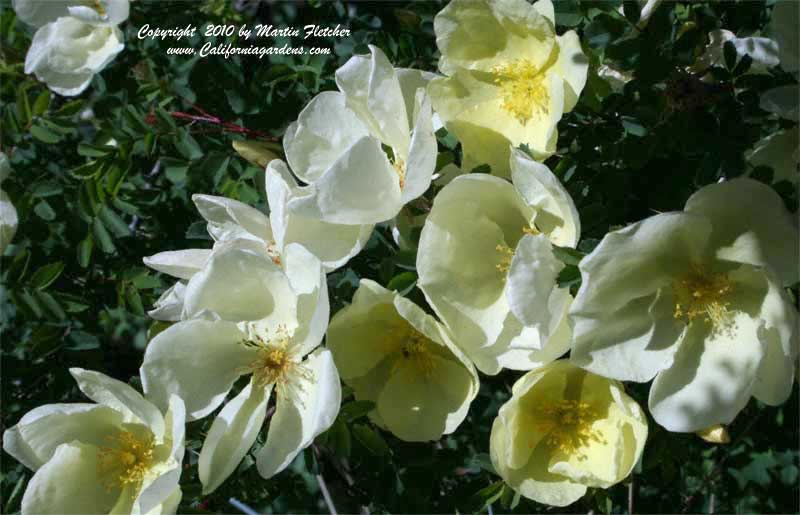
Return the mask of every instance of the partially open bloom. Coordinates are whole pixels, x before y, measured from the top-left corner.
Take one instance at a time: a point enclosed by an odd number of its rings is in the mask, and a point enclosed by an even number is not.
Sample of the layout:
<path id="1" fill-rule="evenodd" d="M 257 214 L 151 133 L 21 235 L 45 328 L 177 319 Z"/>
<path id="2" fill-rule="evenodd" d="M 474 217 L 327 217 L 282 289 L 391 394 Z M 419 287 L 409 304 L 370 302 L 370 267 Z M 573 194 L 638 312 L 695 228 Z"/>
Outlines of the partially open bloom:
<path id="1" fill-rule="evenodd" d="M 532 500 L 554 506 L 567 506 L 583 496 L 588 487 L 608 488 L 627 477 L 642 454 L 648 430 L 646 417 L 637 403 L 626 394 L 621 384 L 587 372 L 563 359 L 527 373 L 514 384 L 511 399 L 501 407 L 492 427 L 490 446 L 491 459 L 496 471 L 515 491 Z"/>
<path id="2" fill-rule="evenodd" d="M 654 378 L 649 397 L 649 409 L 658 423 L 672 431 L 689 432 L 731 422 L 752 396 L 771 406 L 784 402 L 791 392 L 798 349 L 797 313 L 782 286 L 798 281 L 798 234 L 795 222 L 783 206 L 782 200 L 770 187 L 750 179 L 735 179 L 701 188 L 688 201 L 684 211 L 660 214 L 607 234 L 595 250 L 580 262 L 583 282 L 570 311 L 574 333 L 571 360 L 592 372 L 620 380 L 646 382 Z"/>
<path id="3" fill-rule="evenodd" d="M 464 154 L 463 167 L 468 171 L 480 164 L 488 163 L 496 175 L 508 176 L 509 147 L 527 144 L 538 158 L 545 158 L 554 152 L 557 138 L 556 125 L 564 113 L 573 109 L 586 82 L 588 60 L 582 51 L 578 35 L 572 30 L 559 37 L 555 34 L 554 9 L 550 0 L 540 0 L 532 5 L 523 0 L 454 0 L 435 16 L 434 25 L 440 55 L 439 70 L 449 77 L 433 79 L 428 88 L 434 108 L 446 126 L 461 142 Z"/>
<path id="4" fill-rule="evenodd" d="M 410 69 L 395 69 L 380 49 L 370 46 L 370 55 L 355 55 L 336 71 L 336 81 L 340 91 L 319 93 L 303 110 L 297 120 L 287 128 L 283 143 L 288 163 L 296 176 L 309 186 L 307 193 L 297 197 L 295 210 L 330 223 L 357 225 L 372 224 L 388 220 L 395 216 L 404 204 L 420 196 L 428 189 L 436 163 L 437 143 L 434 135 L 431 106 L 424 89 L 432 74 Z"/>
<path id="5" fill-rule="evenodd" d="M 18 222 L 18 217 L 16 209 L 11 202 L 7 194 L 0 188 L 0 254 L 2 254 L 16 233 Z M 0 152 L 0 186 L 12 171 L 7 157 L 4 153 Z"/>
<path id="6" fill-rule="evenodd" d="M 182 320 L 160 333 L 149 343 L 141 369 L 143 388 L 156 404 L 163 405 L 172 393 L 185 399 L 188 420 L 203 418 L 221 406 L 239 377 L 249 377 L 249 381 L 219 412 L 206 437 L 199 458 L 199 475 L 205 493 L 212 492 L 233 472 L 253 444 L 265 421 L 271 391 L 276 391 L 276 411 L 271 421 L 266 443 L 258 453 L 256 461 L 260 474 L 267 478 L 283 470 L 301 450 L 310 445 L 315 437 L 330 426 L 338 412 L 340 401 L 339 378 L 329 350 L 317 349 L 325 332 L 329 311 L 324 271 L 319 260 L 301 246 L 292 243 L 285 248 L 279 265 L 259 240 L 236 239 L 216 247 L 202 268 L 189 279 L 184 291 Z"/>
<path id="7" fill-rule="evenodd" d="M 12 5 L 19 19 L 24 22 L 37 27 L 53 22 L 62 17 L 70 16 L 89 23 L 117 25 L 125 21 L 129 14 L 129 0 L 12 0 Z"/>
<path id="8" fill-rule="evenodd" d="M 65 16 L 40 27 L 35 34 L 25 59 L 25 74 L 33 73 L 53 91 L 61 95 L 68 96 L 78 95 L 87 88 L 94 74 L 100 71 L 124 48 L 122 32 L 115 26 L 104 24 L 93 24 L 71 16 Z"/>
<path id="9" fill-rule="evenodd" d="M 192 198 L 199 212 L 208 223 L 207 228 L 209 234 L 215 242 L 215 248 L 225 243 L 238 239 L 255 241 L 263 247 L 276 264 L 282 265 L 282 255 L 286 246 L 295 243 L 300 244 L 320 259 L 327 273 L 343 265 L 363 248 L 370 236 L 373 226 L 331 224 L 296 212 L 295 205 L 298 198 L 308 195 L 308 191 L 298 186 L 282 161 L 275 160 L 270 163 L 266 173 L 266 187 L 268 203 L 270 208 L 268 216 L 252 206 L 232 199 L 216 196 L 195 194 Z M 186 282 L 205 265 L 211 255 L 212 249 L 187 249 L 175 251 L 166 251 L 144 258 L 144 263 L 154 269 L 180 279 L 174 286 L 164 292 L 149 315 L 157 320 L 176 321 L 181 319 Z"/>
<path id="10" fill-rule="evenodd" d="M 363 279 L 350 305 L 342 309 L 332 320 L 328 331 L 327 342 L 345 383 L 353 388 L 357 399 L 374 401 L 377 407 L 370 415 L 376 423 L 405 441 L 431 441 L 453 432 L 465 418 L 471 402 L 478 393 L 479 383 L 475 370 L 467 357 L 453 344 L 446 328 L 411 301 L 369 280 Z"/>
<path id="11" fill-rule="evenodd" d="M 439 192 L 421 234 L 417 259 L 419 286 L 440 318 L 454 334 L 454 340 L 484 374 L 497 374 L 501 368 L 528 370 L 557 358 L 567 350 L 571 333 L 566 321 L 566 311 L 571 300 L 568 290 L 557 287 L 556 280 L 563 265 L 554 255 L 552 244 L 574 248 L 579 238 L 580 230 L 578 214 L 571 197 L 547 167 L 531 159 L 521 151 L 513 150 L 511 154 L 512 183 L 487 174 L 470 174 L 458 176 Z"/>
<path id="12" fill-rule="evenodd" d="M 96 403 L 51 404 L 38 407 L 25 414 L 18 424 L 3 432 L 3 449 L 35 473 L 27 486 L 21 505 L 23 515 L 76 513 L 81 514 L 174 514 L 181 499 L 179 481 L 184 451 L 185 416 L 183 402 L 173 395 L 165 402 L 165 415 L 129 385 L 96 372 L 72 367 L 71 372 L 82 392 Z"/>

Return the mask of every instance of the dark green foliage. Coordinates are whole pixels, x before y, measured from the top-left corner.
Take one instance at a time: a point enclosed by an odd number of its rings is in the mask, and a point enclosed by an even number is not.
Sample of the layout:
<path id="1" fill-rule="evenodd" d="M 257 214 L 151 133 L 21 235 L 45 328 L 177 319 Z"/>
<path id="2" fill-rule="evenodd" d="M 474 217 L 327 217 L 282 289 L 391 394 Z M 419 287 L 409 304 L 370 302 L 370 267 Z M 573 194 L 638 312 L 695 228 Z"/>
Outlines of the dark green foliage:
<path id="1" fill-rule="evenodd" d="M 137 1 L 124 25 L 126 48 L 76 100 L 58 97 L 22 70 L 33 29 L 17 21 L 7 0 L 0 6 L 0 131 L 2 151 L 11 156 L 12 176 L 2 184 L 19 212 L 20 225 L 15 239 L 1 260 L 0 325 L 2 332 L 2 430 L 16 423 L 26 411 L 46 403 L 83 401 L 67 369 L 73 366 L 95 369 L 138 386 L 138 368 L 148 340 L 167 325 L 150 320 L 145 313 L 172 280 L 143 266 L 142 257 L 166 250 L 212 246 L 190 198 L 193 193 L 224 195 L 265 209 L 260 170 L 234 153 L 230 142 L 247 136 L 278 143 L 284 128 L 316 93 L 335 88 L 333 71 L 355 53 L 367 53 L 367 44 L 378 45 L 395 65 L 436 71 L 437 53 L 432 22 L 441 2 L 250 2 L 256 8 L 237 12 L 229 1 Z M 725 48 L 726 66 L 711 70 L 718 81 L 708 85 L 684 70 L 703 49 L 708 31 L 724 27 L 744 37 L 764 28 L 771 7 L 757 1 L 665 2 L 642 32 L 634 27 L 639 17 L 638 2 L 620 1 L 557 0 L 558 30 L 578 29 L 591 64 L 590 77 L 577 108 L 562 119 L 557 153 L 546 162 L 576 199 L 584 229 L 579 251 L 561 250 L 566 266 L 558 282 L 576 289 L 581 281 L 576 264 L 609 230 L 660 212 L 679 209 L 698 187 L 748 172 L 743 153 L 779 125 L 757 106 L 760 93 L 793 80 L 778 70 L 763 76 L 744 75 L 750 62 L 732 59 Z M 558 512 L 519 497 L 497 480 L 487 454 L 491 424 L 519 373 L 509 371 L 482 379 L 482 387 L 464 423 L 454 434 L 429 444 L 407 444 L 376 428 L 367 417 L 372 405 L 355 401 L 347 389 L 338 420 L 283 473 L 268 481 L 261 479 L 250 455 L 213 495 L 202 496 L 195 463 L 211 418 L 189 424 L 181 513 L 235 512 L 230 497 L 264 513 L 326 511 L 315 475 L 323 475 L 339 512 L 459 512 L 485 510 L 490 504 L 494 512 Z M 691 435 L 668 433 L 650 421 L 650 439 L 632 480 L 636 512 L 708 512 L 713 501 L 715 512 L 798 512 L 798 395 L 796 390 L 783 407 L 766 407 L 753 400 L 730 427 L 733 443 L 717 447 Z M 313 23 L 351 28 L 352 37 L 316 39 L 315 44 L 333 49 L 328 56 L 205 58 L 166 55 L 167 46 L 201 46 L 200 35 L 178 43 L 136 39 L 137 29 L 144 24 L 172 27 L 206 23 L 301 25 Z M 371 278 L 425 305 L 416 283 L 414 252 L 396 248 L 387 225 L 379 225 L 364 252 L 329 277 L 332 313 L 350 301 L 360 278 Z M 625 512 L 628 508 L 628 483 L 591 493 L 562 512 Z M 16 512 L 31 472 L 5 455 L 2 464 L 2 511 Z M 595 71 L 602 62 L 634 75 L 621 93 L 613 93 Z M 442 129 L 438 168 L 461 159 L 457 141 Z M 247 134 L 170 114 L 209 115 L 247 129 Z M 797 192 L 786 184 L 774 184 L 791 210 L 797 209 Z M 407 208 L 412 215 L 429 211 L 433 190 Z M 629 385 L 628 391 L 645 407 L 649 385 Z M 756 177 L 770 183 L 771 170 L 760 170 Z M 234 35 L 231 44 L 247 46 Z"/>

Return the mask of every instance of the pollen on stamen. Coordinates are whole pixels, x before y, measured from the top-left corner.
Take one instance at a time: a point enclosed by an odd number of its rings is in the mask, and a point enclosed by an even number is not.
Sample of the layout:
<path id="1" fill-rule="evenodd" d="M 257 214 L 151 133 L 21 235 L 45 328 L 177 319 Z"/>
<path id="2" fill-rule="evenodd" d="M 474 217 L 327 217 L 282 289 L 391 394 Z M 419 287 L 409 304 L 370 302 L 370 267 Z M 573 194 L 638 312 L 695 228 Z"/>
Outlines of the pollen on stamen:
<path id="1" fill-rule="evenodd" d="M 405 184 L 406 172 L 405 163 L 403 159 L 397 158 L 393 163 L 393 167 L 398 175 L 399 181 L 399 186 L 401 190 L 404 189 Z"/>
<path id="2" fill-rule="evenodd" d="M 729 310 L 730 302 L 730 296 L 733 291 L 733 286 L 726 273 L 711 272 L 701 265 L 692 265 L 688 274 L 673 283 L 673 292 L 676 298 L 673 317 L 684 321 L 687 325 L 697 320 L 710 324 L 717 331 L 727 328 L 733 321 Z"/>
<path id="3" fill-rule="evenodd" d="M 410 369 L 420 374 L 426 378 L 432 377 L 436 369 L 436 364 L 432 358 L 431 345 L 435 345 L 431 340 L 413 328 L 409 327 L 405 331 L 398 332 L 398 351 L 400 356 L 393 366 L 391 374 L 395 373 L 399 368 Z"/>
<path id="4" fill-rule="evenodd" d="M 539 69 L 530 61 L 526 59 L 518 59 L 493 67 L 490 72 L 494 74 L 494 81 L 499 87 L 502 100 L 501 107 L 516 117 L 519 122 L 524 125 L 537 113 L 543 113 L 547 108 L 549 100 L 549 94 L 544 82 L 544 76 Z"/>
<path id="5" fill-rule="evenodd" d="M 280 253 L 274 241 L 272 241 L 267 243 L 266 247 L 266 251 L 268 256 L 272 261 L 275 265 L 281 266 L 282 262 Z"/>
<path id="6" fill-rule="evenodd" d="M 103 17 L 107 15 L 107 12 L 101 1 L 102 0 L 92 0 L 91 3 L 91 8 L 95 10 L 99 15 Z"/>
<path id="7" fill-rule="evenodd" d="M 291 398 L 295 401 L 300 401 L 300 392 L 303 388 L 302 382 L 313 380 L 313 373 L 305 364 L 301 363 L 297 357 L 292 351 L 290 344 L 291 336 L 283 326 L 279 326 L 269 338 L 256 337 L 249 340 L 241 340 L 241 344 L 256 349 L 256 357 L 252 362 L 239 371 L 243 374 L 252 374 L 254 384 L 260 387 L 265 387 L 274 383 L 278 398 Z"/>
<path id="8" fill-rule="evenodd" d="M 546 443 L 555 449 L 566 454 L 578 455 L 578 459 L 585 459 L 584 449 L 592 443 L 606 443 L 601 433 L 591 426 L 599 417 L 599 412 L 588 403 L 577 400 L 564 399 L 556 402 L 544 402 L 539 410 L 540 423 L 538 429 L 549 433 L 546 438 Z"/>
<path id="9" fill-rule="evenodd" d="M 155 441 L 151 433 L 139 438 L 130 431 L 123 430 L 106 438 L 109 445 L 100 448 L 98 460 L 98 472 L 107 490 L 111 490 L 115 488 L 122 488 L 128 485 L 141 485 L 145 477 L 153 465 L 154 457 Z"/>

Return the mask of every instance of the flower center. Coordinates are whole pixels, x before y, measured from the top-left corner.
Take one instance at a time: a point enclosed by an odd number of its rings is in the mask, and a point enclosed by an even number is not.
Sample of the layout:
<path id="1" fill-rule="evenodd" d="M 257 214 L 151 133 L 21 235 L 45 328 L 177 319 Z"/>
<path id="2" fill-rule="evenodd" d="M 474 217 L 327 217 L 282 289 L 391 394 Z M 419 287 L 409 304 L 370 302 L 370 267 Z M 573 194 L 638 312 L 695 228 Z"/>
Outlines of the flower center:
<path id="1" fill-rule="evenodd" d="M 734 288 L 726 273 L 718 273 L 712 272 L 699 265 L 693 265 L 687 275 L 680 279 L 673 282 L 673 291 L 676 297 L 676 301 L 673 315 L 675 319 L 680 319 L 689 324 L 699 317 L 705 322 L 718 328 L 724 326 L 729 318 L 729 298 Z"/>
<path id="2" fill-rule="evenodd" d="M 155 443 L 152 433 L 148 432 L 144 437 L 140 438 L 129 431 L 124 430 L 107 438 L 110 444 L 106 447 L 101 447 L 98 462 L 98 471 L 107 489 L 110 490 L 117 487 L 121 488 L 129 484 L 140 485 L 153 464 Z"/>
<path id="3" fill-rule="evenodd" d="M 592 423 L 601 417 L 599 413 L 587 403 L 576 400 L 565 399 L 555 402 L 544 402 L 540 410 L 543 420 L 540 429 L 550 432 L 546 439 L 546 443 L 565 454 L 574 454 L 581 448 L 585 447 L 593 442 L 603 443 L 604 441 L 600 432 L 592 428 Z M 585 458 L 582 454 L 578 453 L 579 458 Z"/>
<path id="4" fill-rule="evenodd" d="M 399 186 L 401 190 L 404 189 L 405 183 L 406 171 L 405 167 L 405 163 L 401 158 L 397 158 L 393 164 L 393 168 L 394 168 L 399 178 Z"/>
<path id="5" fill-rule="evenodd" d="M 499 262 L 495 265 L 497 270 L 503 274 L 508 274 L 515 251 L 515 247 L 514 249 L 504 244 L 498 244 L 495 248 L 499 255 Z M 536 235 L 541 233 L 533 224 L 529 226 L 523 226 L 522 233 L 525 234 Z"/>
<path id="6" fill-rule="evenodd" d="M 263 388 L 274 383 L 278 397 L 292 397 L 298 400 L 296 389 L 302 389 L 300 382 L 291 379 L 313 380 L 313 374 L 304 364 L 295 359 L 295 355 L 290 348 L 291 336 L 283 326 L 279 326 L 271 338 L 256 337 L 252 340 L 243 340 L 240 344 L 256 349 L 256 358 L 240 372 L 244 374 L 252 374 L 255 385 Z"/>
<path id="7" fill-rule="evenodd" d="M 502 100 L 501 107 L 516 117 L 519 122 L 524 125 L 531 119 L 534 113 L 543 113 L 548 108 L 549 96 L 544 80 L 544 74 L 530 61 L 526 59 L 518 59 L 494 67 L 490 70 L 494 75 L 494 81 L 499 87 Z"/>
<path id="8" fill-rule="evenodd" d="M 280 253 L 274 241 L 269 241 L 266 246 L 267 255 L 272 261 L 276 265 L 281 266 L 282 262 Z"/>
<path id="9" fill-rule="evenodd" d="M 391 373 L 394 374 L 400 368 L 420 374 L 426 378 L 430 378 L 435 371 L 436 367 L 431 350 L 431 345 L 436 345 L 431 340 L 411 326 L 396 331 L 392 330 L 397 336 L 394 344 L 399 357 L 393 365 Z"/>

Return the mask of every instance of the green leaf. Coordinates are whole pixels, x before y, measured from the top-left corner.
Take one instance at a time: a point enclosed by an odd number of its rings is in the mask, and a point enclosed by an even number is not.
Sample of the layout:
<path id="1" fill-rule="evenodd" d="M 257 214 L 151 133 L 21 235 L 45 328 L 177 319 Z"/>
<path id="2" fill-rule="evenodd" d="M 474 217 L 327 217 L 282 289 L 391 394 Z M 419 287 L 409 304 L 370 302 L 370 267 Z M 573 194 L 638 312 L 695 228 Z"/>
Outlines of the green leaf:
<path id="1" fill-rule="evenodd" d="M 175 142 L 175 147 L 182 156 L 189 160 L 194 160 L 203 156 L 203 150 L 194 138 L 190 135 L 186 129 L 178 129 L 178 135 Z"/>
<path id="2" fill-rule="evenodd" d="M 60 276 L 64 269 L 64 264 L 59 261 L 41 267 L 33 274 L 29 282 L 30 286 L 39 290 L 44 290 L 49 286 Z"/>
<path id="3" fill-rule="evenodd" d="M 79 243 L 77 249 L 77 258 L 78 262 L 81 267 L 85 268 L 89 265 L 94 244 L 93 243 L 93 239 L 91 235 L 89 235 Z"/>
<path id="4" fill-rule="evenodd" d="M 415 272 L 407 271 L 394 276 L 387 284 L 387 289 L 397 291 L 399 295 L 404 296 L 408 294 L 415 286 L 417 282 L 417 275 Z"/>
<path id="5" fill-rule="evenodd" d="M 131 235 L 131 232 L 128 226 L 122 218 L 115 212 L 107 206 L 104 205 L 99 208 L 98 215 L 104 224 L 116 237 L 126 237 Z"/>
<path id="6" fill-rule="evenodd" d="M 498 501 L 502 495 L 505 487 L 504 481 L 499 480 L 473 494 L 469 501 L 470 507 L 474 507 L 477 509 L 471 510 L 477 512 L 486 510 L 491 505 Z"/>
<path id="7" fill-rule="evenodd" d="M 87 157 L 104 157 L 110 154 L 118 152 L 116 148 L 111 146 L 105 146 L 93 145 L 85 143 L 79 143 L 77 151 L 79 155 Z"/>
<path id="8" fill-rule="evenodd" d="M 348 422 L 351 422 L 365 416 L 375 408 L 375 402 L 364 400 L 352 401 L 342 406 L 338 415 Z"/>
<path id="9" fill-rule="evenodd" d="M 567 247 L 563 247 L 552 245 L 553 252 L 556 258 L 568 265 L 578 265 L 585 255 L 585 254 L 573 248 Z"/>
<path id="10" fill-rule="evenodd" d="M 381 436 L 369 426 L 362 424 L 355 424 L 352 429 L 352 433 L 356 440 L 364 446 L 372 455 L 379 456 L 385 456 L 389 454 L 389 448 L 382 436 Z"/>
<path id="11" fill-rule="evenodd" d="M 95 240 L 96 240 L 101 251 L 105 253 L 113 253 L 116 249 L 110 235 L 99 217 L 94 219 L 92 226 L 92 231 Z"/>
<path id="12" fill-rule="evenodd" d="M 31 135 L 36 139 L 44 143 L 51 144 L 57 143 L 61 140 L 61 136 L 55 132 L 49 129 L 43 127 L 39 125 L 33 125 L 30 129 Z"/>
<path id="13" fill-rule="evenodd" d="M 350 457 L 352 443 L 351 442 L 351 435 L 350 431 L 342 418 L 338 417 L 327 431 L 326 446 L 338 457 L 346 459 Z"/>
<path id="14" fill-rule="evenodd" d="M 126 287 L 125 296 L 126 302 L 131 311 L 137 315 L 144 316 L 145 314 L 141 298 L 137 289 L 134 285 L 130 284 Z"/>
<path id="15" fill-rule="evenodd" d="M 32 107 L 32 112 L 33 116 L 38 116 L 43 114 L 48 108 L 51 96 L 49 89 L 44 89 L 37 97 Z"/>
<path id="16" fill-rule="evenodd" d="M 723 48 L 724 61 L 728 70 L 732 70 L 735 68 L 737 59 L 737 51 L 735 46 L 733 42 L 729 40 L 724 43 Z"/>

